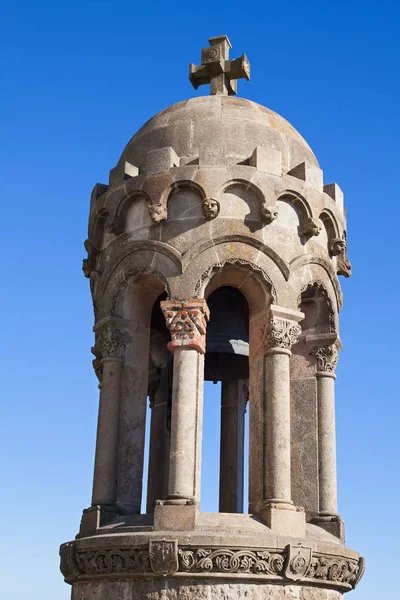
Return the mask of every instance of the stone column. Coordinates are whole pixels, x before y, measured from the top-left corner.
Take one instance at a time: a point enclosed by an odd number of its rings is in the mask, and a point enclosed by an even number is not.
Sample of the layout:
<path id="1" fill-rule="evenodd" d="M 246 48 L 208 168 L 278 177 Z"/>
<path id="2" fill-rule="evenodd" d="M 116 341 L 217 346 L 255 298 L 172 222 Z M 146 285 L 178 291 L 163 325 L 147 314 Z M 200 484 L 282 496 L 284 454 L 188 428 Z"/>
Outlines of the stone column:
<path id="1" fill-rule="evenodd" d="M 317 384 L 318 438 L 319 482 L 319 514 L 323 517 L 337 517 L 337 489 L 336 466 L 336 443 L 334 382 L 336 378 L 334 372 L 338 359 L 338 348 L 334 345 L 324 346 L 312 349 L 317 359 L 317 370 L 316 374 Z"/>
<path id="2" fill-rule="evenodd" d="M 303 313 L 279 307 L 272 305 L 269 323 L 266 328 L 264 342 L 264 424 L 265 430 L 264 459 L 265 463 L 264 498 L 264 503 L 261 514 L 269 527 L 276 532 L 287 535 L 305 535 L 305 522 L 304 513 L 297 512 L 291 498 L 291 446 L 290 423 L 290 365 L 291 347 L 297 340 L 301 332 L 298 322 L 304 318 Z"/>
<path id="3" fill-rule="evenodd" d="M 150 373 L 148 395 L 150 400 L 151 416 L 149 453 L 148 483 L 147 494 L 147 513 L 153 513 L 157 499 L 164 499 L 167 494 L 167 485 L 169 442 L 168 417 L 168 368 L 165 364 L 164 366 L 157 368 L 158 373 Z"/>
<path id="4" fill-rule="evenodd" d="M 96 345 L 93 351 L 96 357 L 96 369 L 101 378 L 97 435 L 93 486 L 92 505 L 103 505 L 114 506 L 116 501 L 117 477 L 117 460 L 118 438 L 122 369 L 126 347 L 131 341 L 131 336 L 126 331 L 122 331 L 113 320 L 102 320 L 96 327 Z"/>
<path id="5" fill-rule="evenodd" d="M 198 506 L 200 497 L 200 473 L 204 370 L 204 362 L 206 323 L 209 317 L 209 311 L 205 299 L 192 299 L 185 301 L 162 301 L 161 305 L 172 339 L 167 346 L 174 355 L 172 405 L 168 487 L 168 496 L 165 504 L 171 508 L 177 505 L 181 509 L 188 506 Z M 182 526 L 181 517 L 184 518 L 185 511 L 166 518 L 159 518 L 167 514 L 155 510 L 155 528 L 167 527 L 169 529 Z M 197 512 L 193 512 L 185 523 L 185 527 L 193 527 Z"/>
<path id="6" fill-rule="evenodd" d="M 247 400 L 244 388 L 246 384 L 248 393 L 248 381 L 238 380 L 222 381 L 221 392 L 221 422 L 220 455 L 219 508 L 219 512 L 236 513 L 243 513 L 244 476 L 244 418 Z"/>

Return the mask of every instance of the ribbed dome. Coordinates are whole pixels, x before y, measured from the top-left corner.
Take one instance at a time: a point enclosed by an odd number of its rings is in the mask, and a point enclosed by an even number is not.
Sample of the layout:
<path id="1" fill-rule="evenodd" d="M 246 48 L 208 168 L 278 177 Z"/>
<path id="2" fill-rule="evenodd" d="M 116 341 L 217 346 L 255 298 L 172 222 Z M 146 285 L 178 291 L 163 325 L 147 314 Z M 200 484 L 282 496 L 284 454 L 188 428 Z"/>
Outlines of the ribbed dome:
<path id="1" fill-rule="evenodd" d="M 235 163 L 247 160 L 257 146 L 282 152 L 283 167 L 289 170 L 305 160 L 319 167 L 316 157 L 305 140 L 289 122 L 271 110 L 250 100 L 229 96 L 214 96 L 197 97 L 177 103 L 160 112 L 146 123 L 132 138 L 123 152 L 121 159 L 139 167 L 144 167 L 147 151 L 171 146 L 180 159 L 182 164 L 191 163 L 195 164 L 199 157 L 200 149 L 206 147 L 212 152 L 213 145 L 218 146 L 224 145 L 228 162 Z"/>

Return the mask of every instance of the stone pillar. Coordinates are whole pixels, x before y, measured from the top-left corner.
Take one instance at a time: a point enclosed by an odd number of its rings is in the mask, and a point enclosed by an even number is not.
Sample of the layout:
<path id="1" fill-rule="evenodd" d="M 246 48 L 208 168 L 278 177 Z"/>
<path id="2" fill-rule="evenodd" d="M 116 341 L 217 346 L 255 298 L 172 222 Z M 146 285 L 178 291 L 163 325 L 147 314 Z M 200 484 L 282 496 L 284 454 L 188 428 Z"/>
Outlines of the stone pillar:
<path id="1" fill-rule="evenodd" d="M 219 508 L 219 512 L 234 513 L 243 513 L 244 476 L 244 418 L 247 400 L 244 388 L 249 383 L 241 380 L 222 381 L 221 392 L 221 422 L 220 455 Z"/>
<path id="2" fill-rule="evenodd" d="M 268 526 L 276 532 L 287 535 L 305 535 L 305 521 L 304 512 L 299 512 L 293 504 L 291 497 L 291 446 L 290 423 L 290 365 L 291 347 L 297 340 L 301 332 L 298 322 L 304 318 L 303 313 L 279 307 L 272 305 L 269 323 L 266 328 L 264 342 L 264 412 L 265 442 L 264 449 L 265 471 L 264 478 L 264 502 L 261 514 Z"/>
<path id="3" fill-rule="evenodd" d="M 318 459 L 319 481 L 319 517 L 313 519 L 313 521 L 340 539 L 344 540 L 344 527 L 337 511 L 337 487 L 336 464 L 336 439 L 334 382 L 336 378 L 334 372 L 339 357 L 337 343 L 313 348 L 312 352 L 317 358 L 317 370 L 316 374 L 317 384 L 318 435 Z"/>
<path id="4" fill-rule="evenodd" d="M 170 449 L 169 462 L 168 496 L 164 506 L 155 507 L 154 529 L 171 529 L 194 528 L 200 497 L 200 475 L 202 419 L 204 376 L 204 362 L 206 323 L 209 317 L 209 311 L 205 299 L 193 299 L 185 301 L 162 301 L 161 305 L 172 339 L 167 346 L 174 355 Z M 170 512 L 175 508 L 180 510 Z M 189 507 L 189 511 L 182 510 Z"/>
<path id="5" fill-rule="evenodd" d="M 157 368 L 158 373 L 150 373 L 148 394 L 150 399 L 151 417 L 149 455 L 148 481 L 147 496 L 147 513 L 153 513 L 155 505 L 157 500 L 166 498 L 168 481 L 167 482 L 168 468 L 169 442 L 168 415 L 168 395 L 169 391 L 168 380 L 168 368 L 165 364 L 164 366 Z"/>
<path id="6" fill-rule="evenodd" d="M 128 333 L 121 330 L 113 320 L 102 320 L 96 327 L 96 345 L 93 351 L 96 357 L 97 365 L 97 371 L 101 378 L 100 395 L 95 461 L 92 501 L 92 505 L 103 505 L 114 506 L 116 501 L 117 475 L 118 426 L 121 389 L 122 368 L 126 346 L 131 342 L 131 337 Z M 100 361 L 100 372 L 98 367 Z"/>

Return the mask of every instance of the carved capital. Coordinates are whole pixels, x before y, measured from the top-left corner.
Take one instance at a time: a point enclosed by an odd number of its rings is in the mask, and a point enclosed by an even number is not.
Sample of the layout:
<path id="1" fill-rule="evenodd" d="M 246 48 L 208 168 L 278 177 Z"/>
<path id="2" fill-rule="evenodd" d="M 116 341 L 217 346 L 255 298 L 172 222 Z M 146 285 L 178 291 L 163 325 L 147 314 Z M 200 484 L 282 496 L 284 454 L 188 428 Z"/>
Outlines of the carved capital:
<path id="1" fill-rule="evenodd" d="M 126 347 L 131 341 L 131 337 L 128 332 L 124 332 L 117 328 L 113 327 L 110 327 L 99 332 L 96 339 L 96 349 L 101 356 L 101 358 L 114 358 L 123 359 Z"/>
<path id="2" fill-rule="evenodd" d="M 264 341 L 264 346 L 265 350 L 269 350 L 273 348 L 282 348 L 286 350 L 290 350 L 292 345 L 296 342 L 301 332 L 301 327 L 295 322 L 278 317 L 272 317 L 265 332 Z"/>
<path id="3" fill-rule="evenodd" d="M 178 347 L 184 346 L 194 348 L 204 355 L 205 351 L 205 344 L 206 324 L 209 318 L 209 310 L 205 299 L 191 299 L 182 301 L 161 301 L 161 308 L 165 317 L 167 326 L 171 334 L 172 341 L 167 345 L 172 353 Z"/>
<path id="4" fill-rule="evenodd" d="M 339 357 L 338 350 L 335 344 L 331 345 L 312 348 L 311 353 L 316 356 L 317 360 L 317 367 L 318 371 L 331 372 L 333 373 L 336 367 Z"/>

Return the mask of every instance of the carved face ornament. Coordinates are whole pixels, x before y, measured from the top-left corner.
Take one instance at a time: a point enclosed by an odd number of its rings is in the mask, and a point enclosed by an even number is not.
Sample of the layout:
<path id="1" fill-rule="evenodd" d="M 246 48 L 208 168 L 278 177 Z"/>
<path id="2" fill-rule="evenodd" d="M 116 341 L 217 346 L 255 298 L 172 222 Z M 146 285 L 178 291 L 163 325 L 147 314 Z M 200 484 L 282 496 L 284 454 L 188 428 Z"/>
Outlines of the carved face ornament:
<path id="1" fill-rule="evenodd" d="M 209 219 L 213 219 L 217 217 L 219 213 L 220 209 L 220 205 L 218 201 L 216 199 L 212 198 L 205 198 L 203 201 L 203 209 L 205 217 Z"/>
<path id="2" fill-rule="evenodd" d="M 279 210 L 277 205 L 273 204 L 270 205 L 262 204 L 260 208 L 260 220 L 265 223 L 270 225 L 273 221 L 277 219 Z"/>
<path id="3" fill-rule="evenodd" d="M 156 204 L 150 204 L 148 205 L 150 216 L 153 222 L 155 223 L 159 223 L 167 219 L 167 209 L 165 206 L 160 203 Z"/>
<path id="4" fill-rule="evenodd" d="M 331 243 L 331 252 L 332 256 L 336 256 L 345 252 L 347 245 L 346 240 L 341 238 L 334 238 Z"/>

